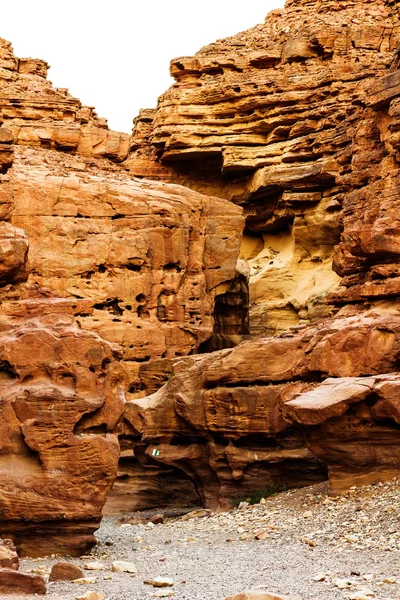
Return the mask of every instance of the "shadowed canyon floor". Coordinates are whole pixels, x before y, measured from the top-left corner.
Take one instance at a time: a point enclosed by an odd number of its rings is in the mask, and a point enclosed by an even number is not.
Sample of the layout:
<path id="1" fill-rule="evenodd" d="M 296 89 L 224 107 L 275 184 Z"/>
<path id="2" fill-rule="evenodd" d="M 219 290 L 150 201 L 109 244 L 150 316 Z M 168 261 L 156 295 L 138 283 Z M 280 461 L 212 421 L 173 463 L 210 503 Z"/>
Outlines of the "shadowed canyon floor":
<path id="1" fill-rule="evenodd" d="M 82 568 L 94 560 L 103 564 L 103 569 L 98 571 L 84 570 L 86 577 L 96 577 L 95 583 L 86 585 L 67 582 L 49 584 L 47 597 L 52 600 L 74 600 L 89 591 L 104 592 L 108 600 L 149 600 L 160 590 L 168 590 L 176 600 L 221 600 L 230 595 L 248 589 L 261 589 L 299 597 L 303 600 L 345 600 L 353 598 L 374 598 L 378 600 L 392 600 L 400 598 L 400 579 L 398 572 L 400 553 L 400 533 L 398 527 L 398 514 L 400 506 L 400 482 L 395 480 L 388 483 L 351 490 L 339 498 L 327 496 L 326 484 L 320 484 L 300 490 L 284 492 L 258 504 L 224 513 L 184 520 L 180 517 L 167 519 L 164 524 L 120 524 L 116 519 L 106 518 L 98 532 L 98 544 L 90 557 L 69 560 Z M 22 571 L 48 573 L 58 558 L 22 561 Z M 112 563 L 117 560 L 132 561 L 136 567 L 136 574 L 112 572 Z M 174 585 L 167 588 L 156 588 L 143 582 L 157 577 L 172 578 Z"/>

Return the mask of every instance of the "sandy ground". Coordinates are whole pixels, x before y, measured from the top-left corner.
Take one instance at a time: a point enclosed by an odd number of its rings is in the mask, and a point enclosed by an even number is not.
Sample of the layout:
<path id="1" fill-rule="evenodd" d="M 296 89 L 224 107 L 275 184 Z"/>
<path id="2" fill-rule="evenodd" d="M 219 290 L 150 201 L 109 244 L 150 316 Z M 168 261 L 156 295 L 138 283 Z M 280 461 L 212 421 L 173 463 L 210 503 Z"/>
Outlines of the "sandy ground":
<path id="1" fill-rule="evenodd" d="M 227 596 L 247 589 L 256 588 L 299 597 L 303 600 L 369 600 L 400 600 L 400 480 L 351 491 L 345 497 L 329 498 L 325 484 L 283 493 L 268 499 L 263 503 L 223 513 L 183 521 L 181 517 L 167 518 L 165 524 L 121 524 L 116 518 L 105 518 L 98 534 L 98 544 L 93 550 L 91 557 L 67 560 L 82 567 L 92 560 L 100 561 L 105 569 L 100 571 L 86 571 L 89 577 L 96 577 L 95 584 L 49 583 L 46 598 L 54 600 L 74 600 L 89 591 L 103 592 L 108 600 L 150 600 L 159 590 L 143 582 L 160 576 L 173 578 L 174 586 L 162 589 L 172 592 L 174 600 L 222 600 Z M 38 570 L 47 573 L 58 558 L 52 557 L 38 560 L 22 559 L 21 570 L 27 572 Z M 112 572 L 112 564 L 116 559 L 134 562 L 137 570 L 136 575 Z"/>

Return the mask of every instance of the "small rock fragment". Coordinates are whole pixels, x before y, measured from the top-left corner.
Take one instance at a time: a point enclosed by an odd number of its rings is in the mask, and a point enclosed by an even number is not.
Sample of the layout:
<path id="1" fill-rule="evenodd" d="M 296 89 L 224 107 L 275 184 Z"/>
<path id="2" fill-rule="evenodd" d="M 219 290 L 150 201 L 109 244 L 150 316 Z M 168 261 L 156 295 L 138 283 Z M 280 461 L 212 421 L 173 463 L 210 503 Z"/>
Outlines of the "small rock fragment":
<path id="1" fill-rule="evenodd" d="M 84 564 L 84 568 L 85 570 L 89 570 L 98 571 L 103 570 L 105 569 L 105 565 L 103 563 L 95 561 Z"/>
<path id="2" fill-rule="evenodd" d="M 249 591 L 240 593 L 236 595 L 225 598 L 225 600 L 301 600 L 299 597 L 283 596 L 258 590 L 251 590 Z"/>
<path id="3" fill-rule="evenodd" d="M 87 592 L 81 596 L 78 597 L 77 596 L 75 600 L 105 600 L 106 596 L 105 594 L 101 592 L 89 591 Z"/>
<path id="4" fill-rule="evenodd" d="M 144 584 L 148 585 L 152 585 L 154 587 L 169 587 L 174 586 L 174 580 L 170 578 L 164 577 L 157 577 L 151 580 L 146 580 L 145 579 Z"/>
<path id="5" fill-rule="evenodd" d="M 156 514 L 151 518 L 151 522 L 154 524 L 163 524 L 164 522 L 164 515 L 160 514 Z"/>
<path id="6" fill-rule="evenodd" d="M 201 518 L 210 517 L 212 513 L 212 511 L 208 509 L 202 509 L 198 510 L 192 511 L 181 517 L 180 521 L 187 521 L 196 518 Z"/>
<path id="7" fill-rule="evenodd" d="M 136 574 L 137 569 L 134 563 L 126 561 L 121 560 L 117 560 L 112 563 L 112 570 L 115 572 L 125 572 L 133 574 Z"/>
<path id="8" fill-rule="evenodd" d="M 341 579 L 337 578 L 339 579 L 335 579 L 334 584 L 338 589 L 345 589 L 349 588 L 354 585 L 354 582 L 352 580 L 346 579 Z"/>
<path id="9" fill-rule="evenodd" d="M 59 562 L 54 564 L 50 573 L 49 582 L 59 581 L 71 581 L 79 579 L 85 577 L 82 569 L 73 564 L 66 562 Z"/>
<path id="10" fill-rule="evenodd" d="M 72 583 L 76 584 L 87 585 L 95 584 L 96 582 L 96 577 L 83 577 L 76 579 L 72 580 Z"/>
<path id="11" fill-rule="evenodd" d="M 19 566 L 19 560 L 15 545 L 10 539 L 0 539 L 0 567 L 9 569 L 18 570 Z"/>

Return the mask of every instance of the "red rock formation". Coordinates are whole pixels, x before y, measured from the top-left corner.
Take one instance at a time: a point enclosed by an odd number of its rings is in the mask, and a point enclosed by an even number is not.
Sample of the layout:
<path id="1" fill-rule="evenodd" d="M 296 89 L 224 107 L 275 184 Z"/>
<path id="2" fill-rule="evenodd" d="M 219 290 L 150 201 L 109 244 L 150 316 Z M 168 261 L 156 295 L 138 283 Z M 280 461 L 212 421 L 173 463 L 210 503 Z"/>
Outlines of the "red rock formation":
<path id="1" fill-rule="evenodd" d="M 386 374 L 373 377 L 347 377 L 335 379 L 327 379 L 313 391 L 301 395 L 283 406 L 284 414 L 302 425 L 305 432 L 307 447 L 328 465 L 330 485 L 333 493 L 339 493 L 347 490 L 354 485 L 366 485 L 392 479 L 400 474 L 400 402 L 399 398 L 400 374 Z"/>
<path id="2" fill-rule="evenodd" d="M 102 164 L 77 168 L 75 158 L 42 151 L 16 148 L 16 164 L 9 182 L 13 199 L 12 224 L 27 231 L 30 242 L 28 283 L 43 286 L 52 290 L 62 297 L 77 299 L 76 312 L 79 323 L 85 328 L 122 347 L 124 361 L 130 373 L 129 389 L 132 394 L 140 392 L 142 386 L 138 366 L 152 359 L 172 358 L 193 352 L 212 335 L 214 324 L 214 298 L 227 290 L 235 274 L 243 221 L 241 209 L 223 200 L 207 197 L 178 186 L 136 181 L 120 170 L 102 170 Z"/>
<path id="3" fill-rule="evenodd" d="M 152 359 L 165 360 L 195 352 L 211 337 L 214 329 L 214 299 L 232 289 L 243 226 L 242 210 L 227 201 L 206 196 L 178 186 L 136 181 L 117 164 L 126 156 L 128 136 L 109 131 L 104 121 L 64 90 L 54 89 L 46 79 L 48 65 L 44 61 L 15 58 L 9 43 L 0 40 L 0 111 L 7 130 L 0 129 L 0 219 L 0 297 L 2 301 L 0 341 L 0 364 L 3 381 L 0 406 L 4 416 L 3 430 L 0 434 L 0 532 L 11 536 L 23 554 L 40 555 L 56 552 L 74 554 L 90 549 L 107 494 L 115 478 L 120 448 L 114 433 L 123 411 L 126 383 L 132 398 L 144 394 L 139 368 Z M 147 384 L 154 387 L 158 372 Z M 14 140 L 14 168 L 6 175 L 12 163 Z M 128 371 L 118 364 L 121 357 Z"/>
<path id="4" fill-rule="evenodd" d="M 28 278 L 28 239 L 24 231 L 2 220 L 0 224 L 0 411 L 2 416 L 0 430 L 0 532 L 13 540 L 22 553 L 35 556 L 46 555 L 56 552 L 78 554 L 89 549 L 95 543 L 94 532 L 100 523 L 102 506 L 116 476 L 119 453 L 118 438 L 112 432 L 116 427 L 124 410 L 126 382 L 125 370 L 118 363 L 119 356 L 116 349 L 93 333 L 82 331 L 74 319 L 74 303 L 56 298 L 38 287 L 21 283 Z M 14 199 L 6 172 L 11 166 L 13 157 L 10 134 L 1 129 L 0 139 L 6 143 L 0 145 L 0 154 L 3 174 L 0 184 L 3 219 L 12 217 Z M 23 593 L 45 593 L 44 580 L 6 570 L 0 570 L 0 588 L 2 592 Z"/>
<path id="5" fill-rule="evenodd" d="M 106 363 L 114 357 L 109 345 L 96 335 L 120 344 L 129 374 L 130 399 L 119 432 L 123 446 L 118 492 L 110 505 L 133 509 L 162 503 L 203 504 L 219 508 L 252 491 L 311 483 L 329 476 L 334 492 L 356 483 L 377 481 L 399 473 L 397 390 L 400 324 L 394 300 L 399 293 L 397 192 L 399 178 L 398 107 L 400 90 L 397 51 L 400 35 L 398 7 L 389 0 L 347 2 L 291 0 L 283 11 L 272 11 L 263 25 L 205 48 L 194 57 L 174 60 L 170 69 L 177 82 L 160 100 L 157 110 L 143 112 L 137 120 L 126 167 L 136 176 L 162 179 L 166 182 L 137 181 L 115 163 L 126 155 L 126 138 L 110 132 L 93 112 L 45 80 L 47 65 L 41 61 L 15 59 L 7 42 L 0 46 L 0 108 L 18 146 L 12 175 L 1 175 L 0 202 L 3 224 L 0 230 L 0 284 L 4 287 L 2 364 L 6 380 L 2 401 L 7 418 L 4 469 L 6 518 L 3 526 L 27 552 L 37 545 L 38 521 L 63 549 L 87 544 L 115 472 L 117 453 L 111 433 L 122 412 L 122 372 Z M 246 274 L 235 272 L 243 221 L 242 205 L 246 222 L 242 253 L 250 268 L 250 333 L 263 334 L 287 330 L 290 325 L 308 324 L 275 337 L 255 339 L 223 352 L 176 358 L 236 343 L 248 334 Z M 20 469 L 32 469 L 40 488 L 29 480 L 19 494 L 38 507 L 25 530 L 11 521 L 22 519 L 23 505 L 10 505 L 16 484 L 9 471 L 11 457 Z M 12 158 L 9 133 L 0 138 L 0 167 L 5 174 Z M 52 480 L 58 464 L 65 465 L 65 495 Z M 81 486 L 92 469 L 97 478 L 88 497 L 83 498 Z M 25 334 L 33 341 L 35 361 L 18 347 Z M 333 319 L 344 303 L 372 303 L 343 310 Z M 42 402 L 57 406 L 49 419 Z M 44 505 L 44 474 L 50 501 Z M 75 502 L 67 495 L 74 488 Z"/>
<path id="6" fill-rule="evenodd" d="M 373 375 L 390 373 L 396 369 L 400 356 L 400 320 L 397 314 L 361 313 L 342 316 L 316 326 L 278 336 L 243 343 L 234 349 L 175 361 L 170 381 L 158 392 L 147 398 L 129 403 L 125 418 L 136 432 L 139 446 L 153 464 L 162 464 L 178 468 L 192 480 L 205 505 L 213 508 L 228 506 L 235 496 L 245 497 L 250 491 L 309 484 L 324 478 L 327 464 L 333 490 L 340 491 L 358 482 L 368 483 L 394 476 L 400 472 L 398 446 L 398 408 L 394 390 L 398 377 L 390 375 L 362 378 L 365 373 Z M 352 403 L 360 403 L 355 414 Z M 379 388 L 380 400 L 375 401 Z M 305 432 L 306 448 L 302 439 Z"/>
<path id="7" fill-rule="evenodd" d="M 10 43 L 0 38 L 0 83 L 1 93 L 0 106 L 5 126 L 13 133 L 14 143 L 41 148 L 52 148 L 63 151 L 76 152 L 84 156 L 105 156 L 116 161 L 123 161 L 127 154 L 129 143 L 129 135 L 110 131 L 106 120 L 98 118 L 92 107 L 82 106 L 81 102 L 69 94 L 67 89 L 56 88 L 46 79 L 49 65 L 43 60 L 29 58 L 21 59 L 15 57 Z"/>
<path id="8" fill-rule="evenodd" d="M 394 386 L 398 364 L 398 325 L 396 300 L 399 293 L 397 188 L 399 179 L 398 108 L 400 85 L 398 55 L 400 14 L 396 3 L 388 1 L 325 2 L 289 0 L 283 11 L 272 11 L 263 25 L 203 48 L 195 57 L 175 59 L 170 66 L 177 83 L 161 97 L 156 111 L 143 111 L 136 121 L 127 165 L 137 175 L 183 183 L 190 188 L 223 196 L 243 206 L 246 219 L 242 255 L 250 265 L 250 330 L 255 334 L 285 330 L 292 324 L 320 321 L 318 328 L 244 344 L 231 351 L 176 361 L 166 367 L 173 375 L 166 387 L 146 399 L 130 403 L 126 415 L 141 458 L 144 452 L 150 465 L 163 464 L 179 469 L 192 480 L 206 505 L 226 505 L 234 493 L 245 495 L 249 490 L 287 483 L 287 461 L 303 460 L 289 484 L 302 484 L 309 477 L 320 478 L 327 467 L 333 491 L 341 491 L 357 482 L 368 483 L 400 474 L 397 454 L 398 420 L 392 393 L 390 406 L 375 385 Z M 334 320 L 323 321 L 346 303 L 356 303 L 354 317 L 344 311 Z M 360 382 L 352 378 L 375 376 L 370 393 L 358 393 Z M 334 402 L 339 388 L 343 402 Z M 372 306 L 376 312 L 362 313 Z"/>
<path id="9" fill-rule="evenodd" d="M 267 334 L 328 316 L 333 308 L 326 301 L 326 294 L 335 291 L 339 281 L 332 269 L 333 246 L 339 242 L 341 227 L 341 207 L 344 195 L 349 189 L 348 173 L 353 132 L 363 118 L 363 103 L 379 101 L 379 84 L 376 94 L 370 92 L 371 83 L 386 73 L 399 42 L 399 15 L 396 3 L 384 0 L 347 2 L 294 0 L 286 3 L 285 9 L 272 11 L 262 25 L 202 48 L 194 57 L 182 57 L 171 61 L 171 73 L 177 82 L 160 98 L 156 111 L 143 111 L 136 121 L 127 163 L 134 174 L 182 183 L 194 189 L 231 199 L 245 208 L 246 226 L 242 254 L 250 264 L 250 326 L 253 334 Z M 371 141 L 364 147 L 366 160 L 379 160 L 370 147 L 375 142 Z M 370 135 L 361 125 L 360 135 Z M 356 153 L 352 160 L 360 166 Z"/>
<path id="10" fill-rule="evenodd" d="M 100 521 L 102 507 L 116 475 L 119 453 L 118 439 L 113 433 L 124 409 L 126 377 L 110 345 L 94 334 L 80 330 L 74 321 L 73 312 L 64 301 L 32 299 L 9 301 L 3 297 L 0 343 L 0 392 L 2 416 L 0 466 L 0 533 L 12 538 L 23 555 L 39 556 L 55 552 L 75 554 L 89 549 L 95 541 L 93 534 Z"/>

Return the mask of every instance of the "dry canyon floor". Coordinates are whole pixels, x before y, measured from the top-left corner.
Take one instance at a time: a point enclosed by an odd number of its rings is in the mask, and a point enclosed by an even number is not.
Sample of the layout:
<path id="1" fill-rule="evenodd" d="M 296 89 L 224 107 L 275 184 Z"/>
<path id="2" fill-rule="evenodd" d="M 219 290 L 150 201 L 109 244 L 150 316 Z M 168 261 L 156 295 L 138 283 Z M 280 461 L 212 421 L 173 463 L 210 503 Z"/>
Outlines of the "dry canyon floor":
<path id="1" fill-rule="evenodd" d="M 263 589 L 276 593 L 297 596 L 303 600 L 362 600 L 372 598 L 379 600 L 398 600 L 400 596 L 400 480 L 352 490 L 345 496 L 334 498 L 328 496 L 326 483 L 281 493 L 269 498 L 264 502 L 228 512 L 183 520 L 179 517 L 167 517 L 163 525 L 122 523 L 116 518 L 105 518 L 97 534 L 98 542 L 90 557 L 67 559 L 82 568 L 90 562 L 101 562 L 102 570 L 94 571 L 86 570 L 87 576 L 97 578 L 93 584 L 49 583 L 46 598 L 53 600 L 75 600 L 89 591 L 103 592 L 108 600 L 149 600 L 157 594 L 170 594 L 176 600 L 221 600 L 230 595 L 248 589 Z M 21 571 L 47 573 L 58 558 L 53 557 L 44 559 L 23 559 Z M 112 564 L 116 559 L 135 563 L 136 574 L 112 572 Z M 174 586 L 157 588 L 143 582 L 158 577 L 173 578 Z"/>

